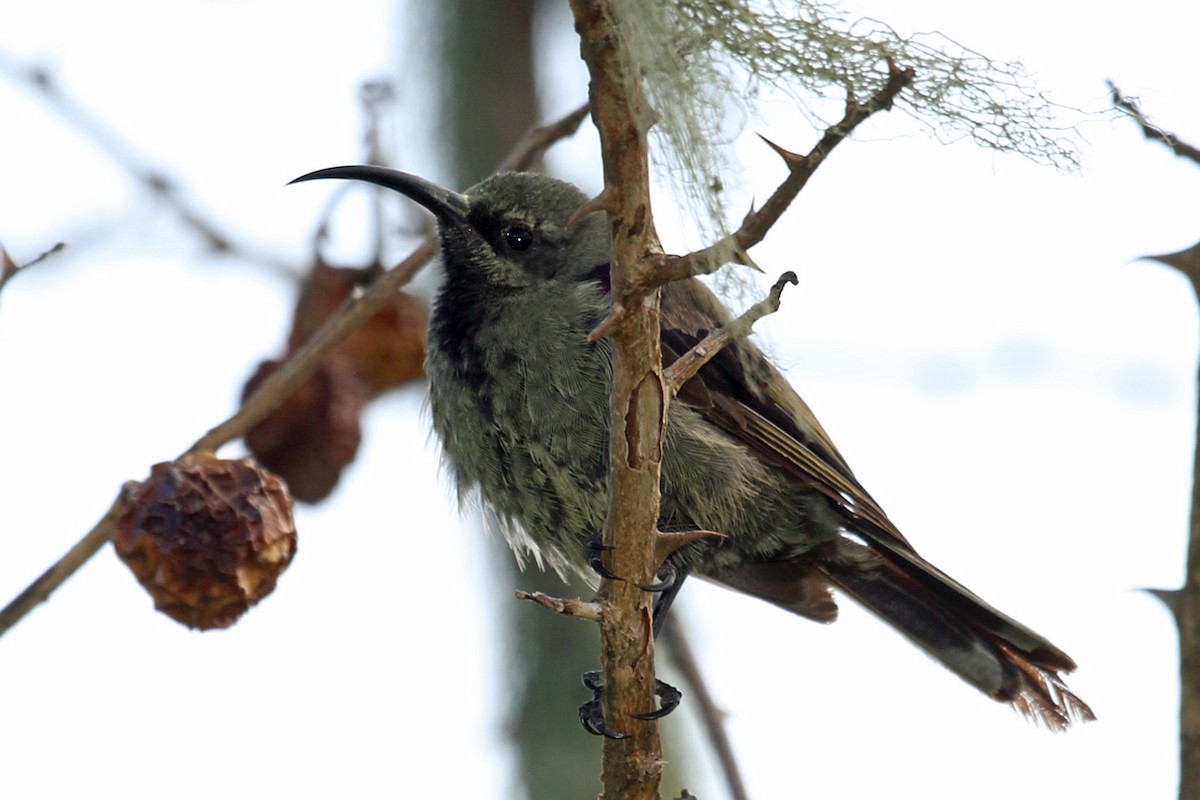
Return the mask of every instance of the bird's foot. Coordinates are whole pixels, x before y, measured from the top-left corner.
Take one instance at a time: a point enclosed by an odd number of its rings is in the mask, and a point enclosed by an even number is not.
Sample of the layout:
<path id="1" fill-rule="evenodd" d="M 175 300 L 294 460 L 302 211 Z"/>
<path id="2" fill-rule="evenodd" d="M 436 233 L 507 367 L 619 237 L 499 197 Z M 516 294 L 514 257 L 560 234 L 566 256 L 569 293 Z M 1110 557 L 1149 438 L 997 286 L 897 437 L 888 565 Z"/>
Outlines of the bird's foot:
<path id="1" fill-rule="evenodd" d="M 594 735 L 600 735 L 615 739 L 624 739 L 628 735 L 612 730 L 607 724 L 603 716 L 602 703 L 604 684 L 604 677 L 601 671 L 595 670 L 584 673 L 583 678 L 584 685 L 593 691 L 593 697 L 580 706 L 579 713 L 581 722 L 586 730 Z M 675 687 L 656 679 L 655 692 L 660 701 L 660 707 L 652 711 L 633 715 L 636 719 L 647 720 L 658 720 L 670 713 L 679 705 L 682 695 Z"/>
<path id="2" fill-rule="evenodd" d="M 603 533 L 595 533 L 587 538 L 587 561 L 592 570 L 602 577 L 611 580 L 624 580 L 605 566 L 603 559 L 604 553 L 613 549 L 612 547 L 603 543 Z"/>

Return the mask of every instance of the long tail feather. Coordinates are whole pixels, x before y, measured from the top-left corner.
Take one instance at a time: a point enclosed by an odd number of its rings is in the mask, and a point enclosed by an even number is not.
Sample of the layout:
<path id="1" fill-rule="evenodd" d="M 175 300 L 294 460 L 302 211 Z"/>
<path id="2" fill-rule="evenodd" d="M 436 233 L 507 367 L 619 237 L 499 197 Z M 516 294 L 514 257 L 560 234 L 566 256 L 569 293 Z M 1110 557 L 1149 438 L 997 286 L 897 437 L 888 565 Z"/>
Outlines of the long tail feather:
<path id="1" fill-rule="evenodd" d="M 994 608 L 910 550 L 847 542 L 842 546 L 871 553 L 818 561 L 818 568 L 833 583 L 968 682 L 996 700 L 1008 703 L 1024 716 L 1052 730 L 1064 730 L 1074 723 L 1094 720 L 1094 713 L 1080 698 L 1068 690 L 1060 675 L 1076 668 L 1073 660 L 1048 640 Z"/>

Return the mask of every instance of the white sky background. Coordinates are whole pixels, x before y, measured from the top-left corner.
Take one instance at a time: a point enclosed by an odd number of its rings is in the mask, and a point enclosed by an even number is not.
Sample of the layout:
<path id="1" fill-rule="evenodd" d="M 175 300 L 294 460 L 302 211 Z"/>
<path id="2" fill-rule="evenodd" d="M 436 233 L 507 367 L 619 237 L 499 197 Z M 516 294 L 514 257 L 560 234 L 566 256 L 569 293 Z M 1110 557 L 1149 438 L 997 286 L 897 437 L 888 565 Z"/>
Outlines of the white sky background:
<path id="1" fill-rule="evenodd" d="M 1196 310 L 1186 281 L 1135 256 L 1179 249 L 1197 240 L 1197 167 L 1144 140 L 1131 122 L 1098 117 L 1083 126 L 1085 171 L 1070 176 L 961 143 L 943 147 L 898 113 L 869 123 L 823 167 L 756 258 L 771 275 L 796 268 L 802 281 L 762 330 L 867 487 L 926 556 L 997 605 L 1052 638 L 1082 665 L 1069 684 L 1096 709 L 1100 722 L 1054 737 L 983 698 L 847 602 L 838 625 L 820 628 L 730 592 L 689 584 L 676 608 L 687 617 L 754 797 L 869 797 L 886 793 L 934 798 L 1039 796 L 1173 797 L 1176 778 L 1176 645 L 1169 615 L 1136 587 L 1178 585 L 1182 575 L 1195 401 Z M 329 503 L 297 512 L 301 550 L 275 593 L 228 632 L 192 633 L 152 610 L 149 598 L 107 549 L 0 642 L 0 797 L 66 797 L 118 789 L 125 797 L 290 796 L 510 796 L 504 738 L 491 697 L 504 691 L 499 644 L 489 612 L 514 588 L 489 582 L 478 534 L 450 508 L 415 390 L 372 406 L 361 456 Z M 62 238 L 73 248 L 14 280 L 0 295 L 0 592 L 11 598 L 93 525 L 122 482 L 175 455 L 228 413 L 253 365 L 279 351 L 294 298 L 286 283 L 233 260 L 214 258 L 91 144 L 24 88 L 0 74 L 0 240 L 20 262 Z M 437 78 L 421 69 L 402 15 L 388 2 L 331 5 L 243 2 L 49 3 L 0 5 L 0 55 L 52 69 L 66 91 L 185 187 L 189 199 L 237 233 L 301 265 L 331 186 L 282 187 L 313 168 L 359 160 L 361 123 L 355 92 L 362 79 L 400 75 L 399 166 L 440 180 L 423 93 Z M 1021 58 L 1061 103 L 1102 111 L 1109 76 L 1168 128 L 1200 142 L 1193 49 L 1200 7 L 1160 0 L 1104 12 L 1082 3 L 1009 2 L 1000 11 L 947 2 L 862 3 L 857 8 L 904 31 L 937 29 L 990 56 Z M 774 104 L 737 147 L 746 164 L 741 198 L 766 197 L 783 172 L 752 132 L 804 151 L 814 136 L 784 104 Z M 582 100 L 587 79 L 569 37 L 547 51 L 552 114 Z M 594 136 L 588 128 L 550 164 L 591 191 L 597 188 Z M 351 204 L 340 216 L 339 245 L 360 254 L 362 208 Z M 711 774 L 687 782 L 705 800 L 724 796 Z"/>

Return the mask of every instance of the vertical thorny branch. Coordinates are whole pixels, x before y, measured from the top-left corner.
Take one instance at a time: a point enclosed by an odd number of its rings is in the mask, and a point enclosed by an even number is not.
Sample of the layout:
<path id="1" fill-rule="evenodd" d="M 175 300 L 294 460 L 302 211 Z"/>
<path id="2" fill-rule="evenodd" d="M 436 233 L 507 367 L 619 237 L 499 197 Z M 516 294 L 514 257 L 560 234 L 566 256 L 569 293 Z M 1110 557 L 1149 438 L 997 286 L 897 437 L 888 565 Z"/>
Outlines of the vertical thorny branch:
<path id="1" fill-rule="evenodd" d="M 1184 583 L 1180 589 L 1152 591 L 1172 612 L 1177 625 L 1180 660 L 1180 709 L 1179 718 L 1180 776 L 1178 797 L 1182 799 L 1200 798 L 1200 410 L 1198 410 L 1193 456 L 1194 460 L 1189 532 Z M 1173 133 L 1154 124 L 1142 111 L 1137 101 L 1124 95 L 1113 83 L 1108 82 L 1113 105 L 1129 115 L 1139 126 L 1148 140 L 1160 142 L 1178 156 L 1200 164 L 1200 149 L 1182 140 Z M 1188 279 L 1198 300 L 1200 300 L 1200 242 L 1182 251 L 1145 257 L 1175 268 Z"/>
<path id="2" fill-rule="evenodd" d="M 607 211 L 611 222 L 613 315 L 608 326 L 613 345 L 612 443 L 610 453 L 610 508 L 605 528 L 605 543 L 612 547 L 608 569 L 630 580 L 602 582 L 599 598 L 603 608 L 601 660 L 606 674 L 604 715 L 610 727 L 628 734 L 624 739 L 605 738 L 602 778 L 606 798 L 657 798 L 663 762 L 657 724 L 633 717 L 655 707 L 650 595 L 635 584 L 653 582 L 655 539 L 659 508 L 659 483 L 666 418 L 666 401 L 658 334 L 658 292 L 640 278 L 648 270 L 651 257 L 661 252 L 649 205 L 649 173 L 646 140 L 649 112 L 636 71 L 628 61 L 622 40 L 632 33 L 623 25 L 611 0 L 571 0 L 582 53 L 591 77 L 589 98 L 602 149 L 605 188 L 593 207 Z"/>

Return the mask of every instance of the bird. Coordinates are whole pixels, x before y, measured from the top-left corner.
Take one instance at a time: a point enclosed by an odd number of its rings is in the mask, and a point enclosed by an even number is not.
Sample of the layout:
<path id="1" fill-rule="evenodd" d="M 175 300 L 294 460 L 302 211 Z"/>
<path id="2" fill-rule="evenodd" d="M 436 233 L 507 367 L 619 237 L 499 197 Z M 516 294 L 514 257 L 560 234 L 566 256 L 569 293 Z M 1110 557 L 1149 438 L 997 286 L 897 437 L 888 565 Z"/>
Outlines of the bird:
<path id="1" fill-rule="evenodd" d="M 575 185 L 541 173 L 497 173 L 460 194 L 412 174 L 378 166 L 354 165 L 317 170 L 293 180 L 340 179 L 363 181 L 396 191 L 429 210 L 437 221 L 443 274 L 430 314 L 426 360 L 432 423 L 461 499 L 480 493 L 518 559 L 597 579 L 597 540 L 608 507 L 609 399 L 612 382 L 611 344 L 589 335 L 611 310 L 609 225 L 604 211 L 587 213 L 588 197 Z M 670 554 L 660 570 L 654 624 L 656 632 L 686 576 L 695 575 L 823 624 L 837 619 L 836 591 L 853 599 L 976 689 L 1052 731 L 1095 719 L 1093 711 L 1063 681 L 1077 664 L 1050 640 L 998 610 L 921 556 L 863 487 L 810 408 L 751 338 L 730 343 L 683 385 L 669 408 L 661 473 L 660 531 L 717 531 L 724 536 L 693 541 Z M 661 295 L 661 343 L 664 365 L 672 362 L 732 316 L 704 282 L 689 278 L 664 285 Z"/>

